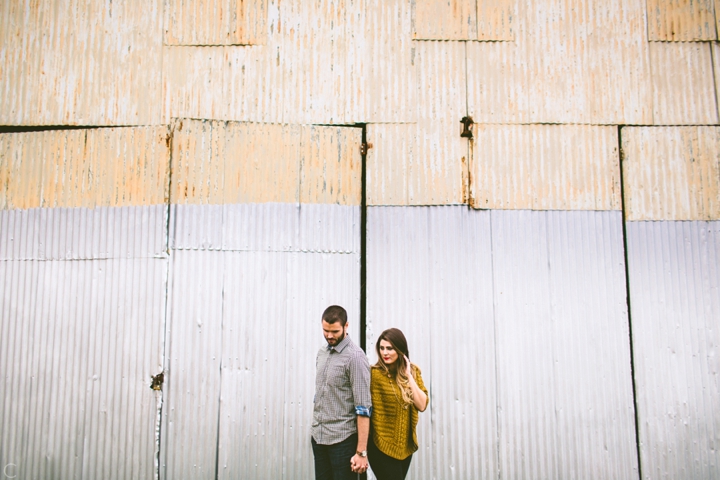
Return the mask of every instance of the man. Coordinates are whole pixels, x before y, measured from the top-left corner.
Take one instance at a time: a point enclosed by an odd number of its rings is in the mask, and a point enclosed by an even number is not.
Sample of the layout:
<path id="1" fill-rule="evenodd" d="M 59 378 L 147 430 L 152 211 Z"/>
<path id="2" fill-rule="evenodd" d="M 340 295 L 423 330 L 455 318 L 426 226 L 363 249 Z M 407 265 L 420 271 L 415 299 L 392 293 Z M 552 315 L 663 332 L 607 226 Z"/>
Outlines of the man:
<path id="1" fill-rule="evenodd" d="M 347 331 L 349 326 L 345 309 L 339 306 L 329 306 L 322 315 L 322 330 L 328 346 L 321 347 L 316 359 L 316 386 L 312 426 L 311 430 L 316 480 L 335 480 L 356 479 L 358 474 L 362 474 L 363 479 L 368 466 L 367 455 L 367 443 L 371 411 L 370 382 L 370 367 L 365 353 L 351 341 Z"/>

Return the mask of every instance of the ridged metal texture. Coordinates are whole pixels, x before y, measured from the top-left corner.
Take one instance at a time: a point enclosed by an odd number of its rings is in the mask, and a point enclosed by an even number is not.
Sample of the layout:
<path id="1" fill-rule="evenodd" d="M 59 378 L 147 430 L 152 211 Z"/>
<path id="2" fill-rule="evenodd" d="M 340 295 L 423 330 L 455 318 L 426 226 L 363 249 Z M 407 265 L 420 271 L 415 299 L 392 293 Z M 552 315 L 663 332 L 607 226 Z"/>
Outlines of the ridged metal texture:
<path id="1" fill-rule="evenodd" d="M 207 47 L 169 47 L 164 50 L 164 118 L 187 117 L 273 123 L 316 124 L 348 124 L 358 122 L 408 122 L 416 119 L 416 76 L 414 66 L 414 49 L 411 39 L 411 8 L 408 2 L 401 0 L 368 0 L 338 3 L 328 0 L 308 2 L 270 0 L 268 4 L 268 38 L 265 46 Z"/>
<path id="2" fill-rule="evenodd" d="M 648 18 L 648 40 L 653 41 L 688 41 L 717 40 L 714 0 L 647 0 Z"/>
<path id="3" fill-rule="evenodd" d="M 623 254 L 621 212 L 572 212 L 476 211 L 461 207 L 408 208 L 396 207 L 371 207 L 368 212 L 368 349 L 372 363 L 375 338 L 387 327 L 400 327 L 408 337 L 412 360 L 420 366 L 431 396 L 430 409 L 419 418 L 420 449 L 411 467 L 411 475 L 432 478 L 629 478 L 638 477 Z"/>
<path id="4" fill-rule="evenodd" d="M 166 203 L 169 168 L 168 128 L 164 126 L 153 127 L 109 128 L 0 134 L 0 209 L 68 208 L 77 207 L 87 208 L 161 205 Z"/>
<path id="5" fill-rule="evenodd" d="M 652 69 L 653 103 L 653 124 L 658 125 L 718 124 L 718 110 L 713 73 L 713 66 L 710 43 L 661 43 L 653 42 L 649 44 Z"/>
<path id="6" fill-rule="evenodd" d="M 357 253 L 360 249 L 360 211 L 358 207 L 334 205 L 264 203 L 260 204 L 219 205 L 171 205 L 170 236 L 171 248 L 186 250 L 206 249 L 210 250 L 288 252 L 292 251 L 342 253 Z M 333 232 L 332 236 L 328 236 L 327 232 Z"/>
<path id="7" fill-rule="evenodd" d="M 183 120 L 177 123 L 173 135 L 173 176 L 169 201 L 174 204 L 205 204 L 290 203 L 360 205 L 362 160 L 360 155 L 361 129 L 318 126 L 256 124 L 229 122 Z"/>
<path id="8" fill-rule="evenodd" d="M 690 478 L 707 479 L 720 477 L 720 455 L 717 446 L 720 435 L 720 394 L 718 346 L 720 342 L 718 323 L 720 316 L 720 222 L 627 222 L 628 259 L 640 449 L 644 477 L 649 478 Z"/>
<path id="9" fill-rule="evenodd" d="M 162 2 L 158 0 L 135 0 L 120 2 L 109 0 L 65 0 L 58 2 L 5 1 L 0 4 L 0 125 L 143 125 L 160 123 L 162 110 Z"/>
<path id="10" fill-rule="evenodd" d="M 415 5 L 415 25 L 414 38 L 420 40 L 513 40 L 513 24 L 515 20 L 515 0 L 453 0 L 449 1 L 441 0 L 416 0 Z"/>
<path id="11" fill-rule="evenodd" d="M 167 207 L 162 205 L 155 206 L 99 207 L 93 209 L 83 208 L 42 208 L 23 210 L 0 210 L 0 260 L 67 260 L 125 258 L 150 258 L 163 255 L 166 250 Z"/>
<path id="12" fill-rule="evenodd" d="M 477 125 L 474 132 L 473 157 L 470 167 L 470 205 L 476 208 L 493 209 L 565 210 L 620 210 L 621 205 L 619 157 L 617 128 L 568 125 L 529 125 L 525 126 Z"/>
<path id="13" fill-rule="evenodd" d="M 583 2 L 562 0 L 544 0 L 532 2 L 517 2 L 518 20 L 514 23 L 515 42 L 468 42 L 468 111 L 477 123 L 543 123 L 642 124 L 652 123 L 653 99 L 645 14 L 646 6 L 645 0 L 609 1 L 592 0 Z"/>
<path id="14" fill-rule="evenodd" d="M 415 205 L 458 204 L 464 202 L 468 143 L 466 139 L 460 137 L 461 129 L 460 120 L 466 113 L 465 56 L 465 44 L 458 42 L 416 42 L 416 67 L 420 73 L 418 79 L 419 90 L 418 121 L 414 124 L 370 124 L 367 128 L 367 141 L 373 145 L 367 156 L 367 201 L 369 205 Z"/>
<path id="15" fill-rule="evenodd" d="M 625 185 L 624 189 L 626 220 L 720 220 L 720 131 L 718 127 L 628 127 L 621 130 L 624 156 L 623 167 Z"/>
<path id="16" fill-rule="evenodd" d="M 11 260 L 0 263 L 0 392 L 0 459 L 7 475 L 19 478 L 152 478 L 156 470 L 158 414 L 160 395 L 149 388 L 151 377 L 161 371 L 167 259 L 112 258 L 107 260 L 67 261 Z"/>
<path id="17" fill-rule="evenodd" d="M 267 33 L 267 0 L 246 1 L 242 0 L 203 0 L 199 1 L 179 0 L 165 0 L 165 45 L 212 45 L 263 44 Z"/>
<path id="18" fill-rule="evenodd" d="M 177 250 L 172 253 L 170 316 L 168 328 L 167 401 L 164 408 L 161 471 L 161 478 L 213 477 L 222 478 L 310 478 L 313 472 L 309 436 L 314 388 L 314 356 L 323 341 L 319 320 L 323 309 L 332 304 L 344 305 L 348 309 L 351 334 L 357 343 L 359 335 L 359 254 L 304 253 L 255 251 L 237 252 L 201 250 Z M 326 238 L 333 238 L 333 230 L 325 230 Z"/>

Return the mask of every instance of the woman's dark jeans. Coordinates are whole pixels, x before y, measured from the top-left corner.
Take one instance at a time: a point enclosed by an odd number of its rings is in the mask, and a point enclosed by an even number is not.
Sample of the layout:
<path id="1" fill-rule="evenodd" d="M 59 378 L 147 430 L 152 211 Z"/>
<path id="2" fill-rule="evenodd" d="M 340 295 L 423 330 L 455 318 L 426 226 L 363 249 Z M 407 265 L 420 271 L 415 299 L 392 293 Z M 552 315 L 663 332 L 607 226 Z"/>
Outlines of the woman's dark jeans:
<path id="1" fill-rule="evenodd" d="M 378 480 L 402 480 L 406 477 L 412 458 L 412 454 L 405 459 L 399 460 L 391 457 L 381 452 L 370 438 L 368 448 L 368 455 L 371 469 Z"/>
<path id="2" fill-rule="evenodd" d="M 315 475 L 315 480 L 356 480 L 359 478 L 363 480 L 367 478 L 367 474 L 360 474 L 352 472 L 350 464 L 351 459 L 355 455 L 357 446 L 357 433 L 340 442 L 332 445 L 324 445 L 318 444 L 312 439 L 312 446 L 314 455 Z"/>

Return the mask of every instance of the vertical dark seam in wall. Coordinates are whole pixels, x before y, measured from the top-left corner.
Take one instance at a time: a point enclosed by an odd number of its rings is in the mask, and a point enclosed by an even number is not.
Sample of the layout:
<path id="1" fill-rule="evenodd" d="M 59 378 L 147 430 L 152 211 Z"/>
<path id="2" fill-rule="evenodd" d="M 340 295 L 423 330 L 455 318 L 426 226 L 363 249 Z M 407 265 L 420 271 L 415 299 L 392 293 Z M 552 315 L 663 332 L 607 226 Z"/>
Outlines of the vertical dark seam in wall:
<path id="1" fill-rule="evenodd" d="M 367 149 L 363 148 L 361 167 L 361 213 L 360 236 L 360 339 L 360 346 L 366 353 L 366 341 L 367 311 L 366 307 L 367 301 L 367 213 L 366 186 L 366 171 Z M 362 134 L 361 141 L 363 146 L 367 144 L 367 124 L 358 124 L 362 129 Z"/>
<path id="2" fill-rule="evenodd" d="M 226 279 L 226 274 L 227 270 L 224 268 L 225 262 L 222 262 L 223 268 L 223 280 L 221 292 L 221 307 L 220 346 L 219 379 L 218 402 L 218 407 L 216 428 L 216 443 L 215 466 L 215 480 L 218 480 L 219 476 L 219 449 L 220 429 L 222 405 L 222 387 L 223 377 L 222 373 L 223 359 L 223 354 L 222 347 L 223 343 L 224 317 L 224 308 L 225 306 L 224 299 Z M 217 254 L 224 255 L 225 253 L 221 251 Z"/>
<path id="3" fill-rule="evenodd" d="M 623 125 L 618 125 L 618 147 L 620 178 L 620 184 L 622 223 L 623 248 L 625 268 L 626 299 L 629 337 L 630 360 L 635 426 L 636 451 L 638 464 L 638 478 L 642 479 L 641 445 L 640 441 L 639 424 L 636 378 L 634 356 L 634 349 L 631 300 L 630 291 L 629 264 L 628 246 L 626 222 L 626 211 L 624 185 L 624 175 L 623 170 L 624 156 L 622 146 L 622 131 Z"/>
<path id="4" fill-rule="evenodd" d="M 713 43 L 708 41 L 708 45 L 710 49 L 711 57 L 711 63 L 713 79 L 713 87 L 716 111 L 716 122 L 720 123 L 720 106 L 718 103 L 717 79 L 716 72 L 716 64 L 717 60 L 715 57 L 715 51 L 713 48 Z"/>
<path id="5" fill-rule="evenodd" d="M 166 354 L 167 348 L 167 328 L 169 312 L 169 305 L 171 261 L 170 248 L 170 226 L 171 204 L 170 199 L 172 184 L 172 160 L 175 122 L 169 124 L 166 140 L 166 146 L 168 150 L 168 163 L 166 175 L 166 189 L 164 198 L 166 209 L 165 227 L 166 255 L 167 264 L 165 282 L 165 296 L 164 315 L 162 337 L 162 347 L 161 358 L 163 375 L 168 368 L 166 364 L 167 360 Z M 162 463 L 161 459 L 163 408 L 166 397 L 165 386 L 160 388 L 160 395 L 161 399 L 158 413 L 157 450 L 157 479 L 161 478 Z"/>

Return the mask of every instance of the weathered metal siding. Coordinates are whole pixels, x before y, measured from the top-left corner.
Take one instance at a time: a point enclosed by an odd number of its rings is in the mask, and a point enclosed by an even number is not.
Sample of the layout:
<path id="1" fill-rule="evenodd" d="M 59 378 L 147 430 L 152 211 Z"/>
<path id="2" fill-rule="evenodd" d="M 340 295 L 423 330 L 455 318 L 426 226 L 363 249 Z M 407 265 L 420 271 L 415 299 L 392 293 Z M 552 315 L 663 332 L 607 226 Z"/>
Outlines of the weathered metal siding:
<path id="1" fill-rule="evenodd" d="M 169 172 L 168 129 L 164 126 L 154 127 L 114 128 L 0 134 L 0 209 L 30 209 L 40 207 L 59 208 L 84 207 L 88 208 L 159 205 L 165 203 Z"/>
<path id="2" fill-rule="evenodd" d="M 720 128 L 709 127 L 629 127 L 621 129 L 624 156 L 623 167 L 625 183 L 626 220 L 720 220 Z"/>
<path id="3" fill-rule="evenodd" d="M 620 175 L 617 128 L 568 125 L 555 126 L 545 125 L 510 126 L 488 125 L 476 125 L 470 179 L 470 203 L 474 208 L 493 209 L 565 210 L 619 210 L 621 206 Z"/>
<path id="4" fill-rule="evenodd" d="M 626 305 L 621 212 L 584 212 L 472 211 L 462 207 L 409 208 L 375 207 L 368 209 L 368 337 L 370 346 L 381 330 L 394 325 L 404 330 L 409 339 L 412 356 L 430 385 L 430 425 L 426 413 L 420 416 L 420 450 L 412 468 L 434 478 L 465 478 L 481 476 L 508 478 L 634 478 L 637 472 L 627 309 Z"/>
<path id="5" fill-rule="evenodd" d="M 173 204 L 191 204 L 308 203 L 359 205 L 361 190 L 361 130 L 352 128 L 313 126 L 256 124 L 210 121 L 180 120 L 173 137 L 173 176 L 170 199 Z"/>
<path id="6" fill-rule="evenodd" d="M 453 0 L 449 1 L 431 0 L 417 0 L 415 4 L 415 27 L 412 38 L 423 40 L 513 40 L 513 25 L 515 17 L 515 0 Z"/>
<path id="7" fill-rule="evenodd" d="M 160 123 L 161 108 L 162 20 L 162 2 L 158 0 L 137 0 L 122 2 L 86 0 L 65 0 L 61 2 L 6 1 L 0 5 L 0 124 L 9 125 L 143 125 Z"/>
<path id="8" fill-rule="evenodd" d="M 627 222 L 628 259 L 640 444 L 643 472 L 647 478 L 718 478 L 720 474 L 720 455 L 717 446 L 720 435 L 720 385 L 718 374 L 720 367 L 717 352 L 720 337 L 718 326 L 720 315 L 720 222 Z"/>
<path id="9" fill-rule="evenodd" d="M 418 99 L 417 148 L 413 157 L 408 176 L 408 197 L 410 205 L 442 205 L 463 203 L 463 164 L 467 162 L 468 154 L 467 140 L 460 137 L 461 127 L 460 120 L 466 113 L 465 44 L 460 42 L 417 42 L 416 46 L 418 77 Z"/>
<path id="10" fill-rule="evenodd" d="M 166 238 L 167 208 L 161 204 L 153 206 L 78 208 L 42 208 L 23 210 L 0 210 L 0 260 L 68 260 L 122 258 L 152 258 L 162 255 L 166 249 Z"/>
<path id="11" fill-rule="evenodd" d="M 621 212 L 559 212 L 495 211 L 491 213 L 495 306 L 498 394 L 498 414 L 500 471 L 503 478 L 637 478 L 637 470 L 627 314 L 625 296 Z"/>
<path id="12" fill-rule="evenodd" d="M 263 44 L 267 33 L 267 0 L 248 1 L 238 0 L 205 0 L 199 1 L 177 0 L 165 0 L 165 45 L 210 45 Z"/>
<path id="13" fill-rule="evenodd" d="M 653 41 L 686 41 L 717 40 L 714 0 L 647 0 L 648 18 L 648 40 Z"/>
<path id="14" fill-rule="evenodd" d="M 167 261 L 163 259 L 116 259 L 77 261 L 0 260 L 0 391 L 0 456 L 3 466 L 13 464 L 18 478 L 151 478 L 155 471 L 157 414 L 160 398 L 150 387 L 150 377 L 162 369 L 162 330 L 164 318 Z"/>
<path id="15" fill-rule="evenodd" d="M 312 455 L 308 440 L 314 384 L 314 356 L 323 341 L 318 317 L 326 306 L 337 302 L 349 310 L 351 333 L 356 342 L 359 337 L 359 252 L 323 253 L 256 251 L 231 252 L 203 250 L 201 245 L 172 252 L 170 316 L 168 329 L 167 402 L 164 408 L 162 478 L 210 476 L 221 478 L 306 478 L 312 475 Z M 345 241 L 342 234 L 336 239 L 332 229 L 325 229 L 324 244 L 308 244 L 308 249 L 318 252 L 328 243 L 333 243 L 335 252 L 341 250 Z"/>
<path id="16" fill-rule="evenodd" d="M 718 107 L 714 81 L 711 48 L 710 43 L 663 43 L 653 42 L 649 44 L 652 74 L 653 104 L 653 125 L 701 125 L 718 123 Z"/>
<path id="17" fill-rule="evenodd" d="M 646 124 L 652 122 L 652 89 L 648 45 L 646 37 L 645 2 L 641 0 L 604 2 L 592 1 L 579 3 L 562 0 L 517 3 L 515 42 L 468 43 L 468 111 L 479 123 L 525 123 Z"/>
<path id="18" fill-rule="evenodd" d="M 414 48 L 411 38 L 411 6 L 403 0 L 371 0 L 338 3 L 324 0 L 316 2 L 268 2 L 268 38 L 265 46 L 201 47 L 166 47 L 163 65 L 164 118 L 185 117 L 272 123 L 311 124 L 348 124 L 358 122 L 415 122 L 417 96 Z"/>

